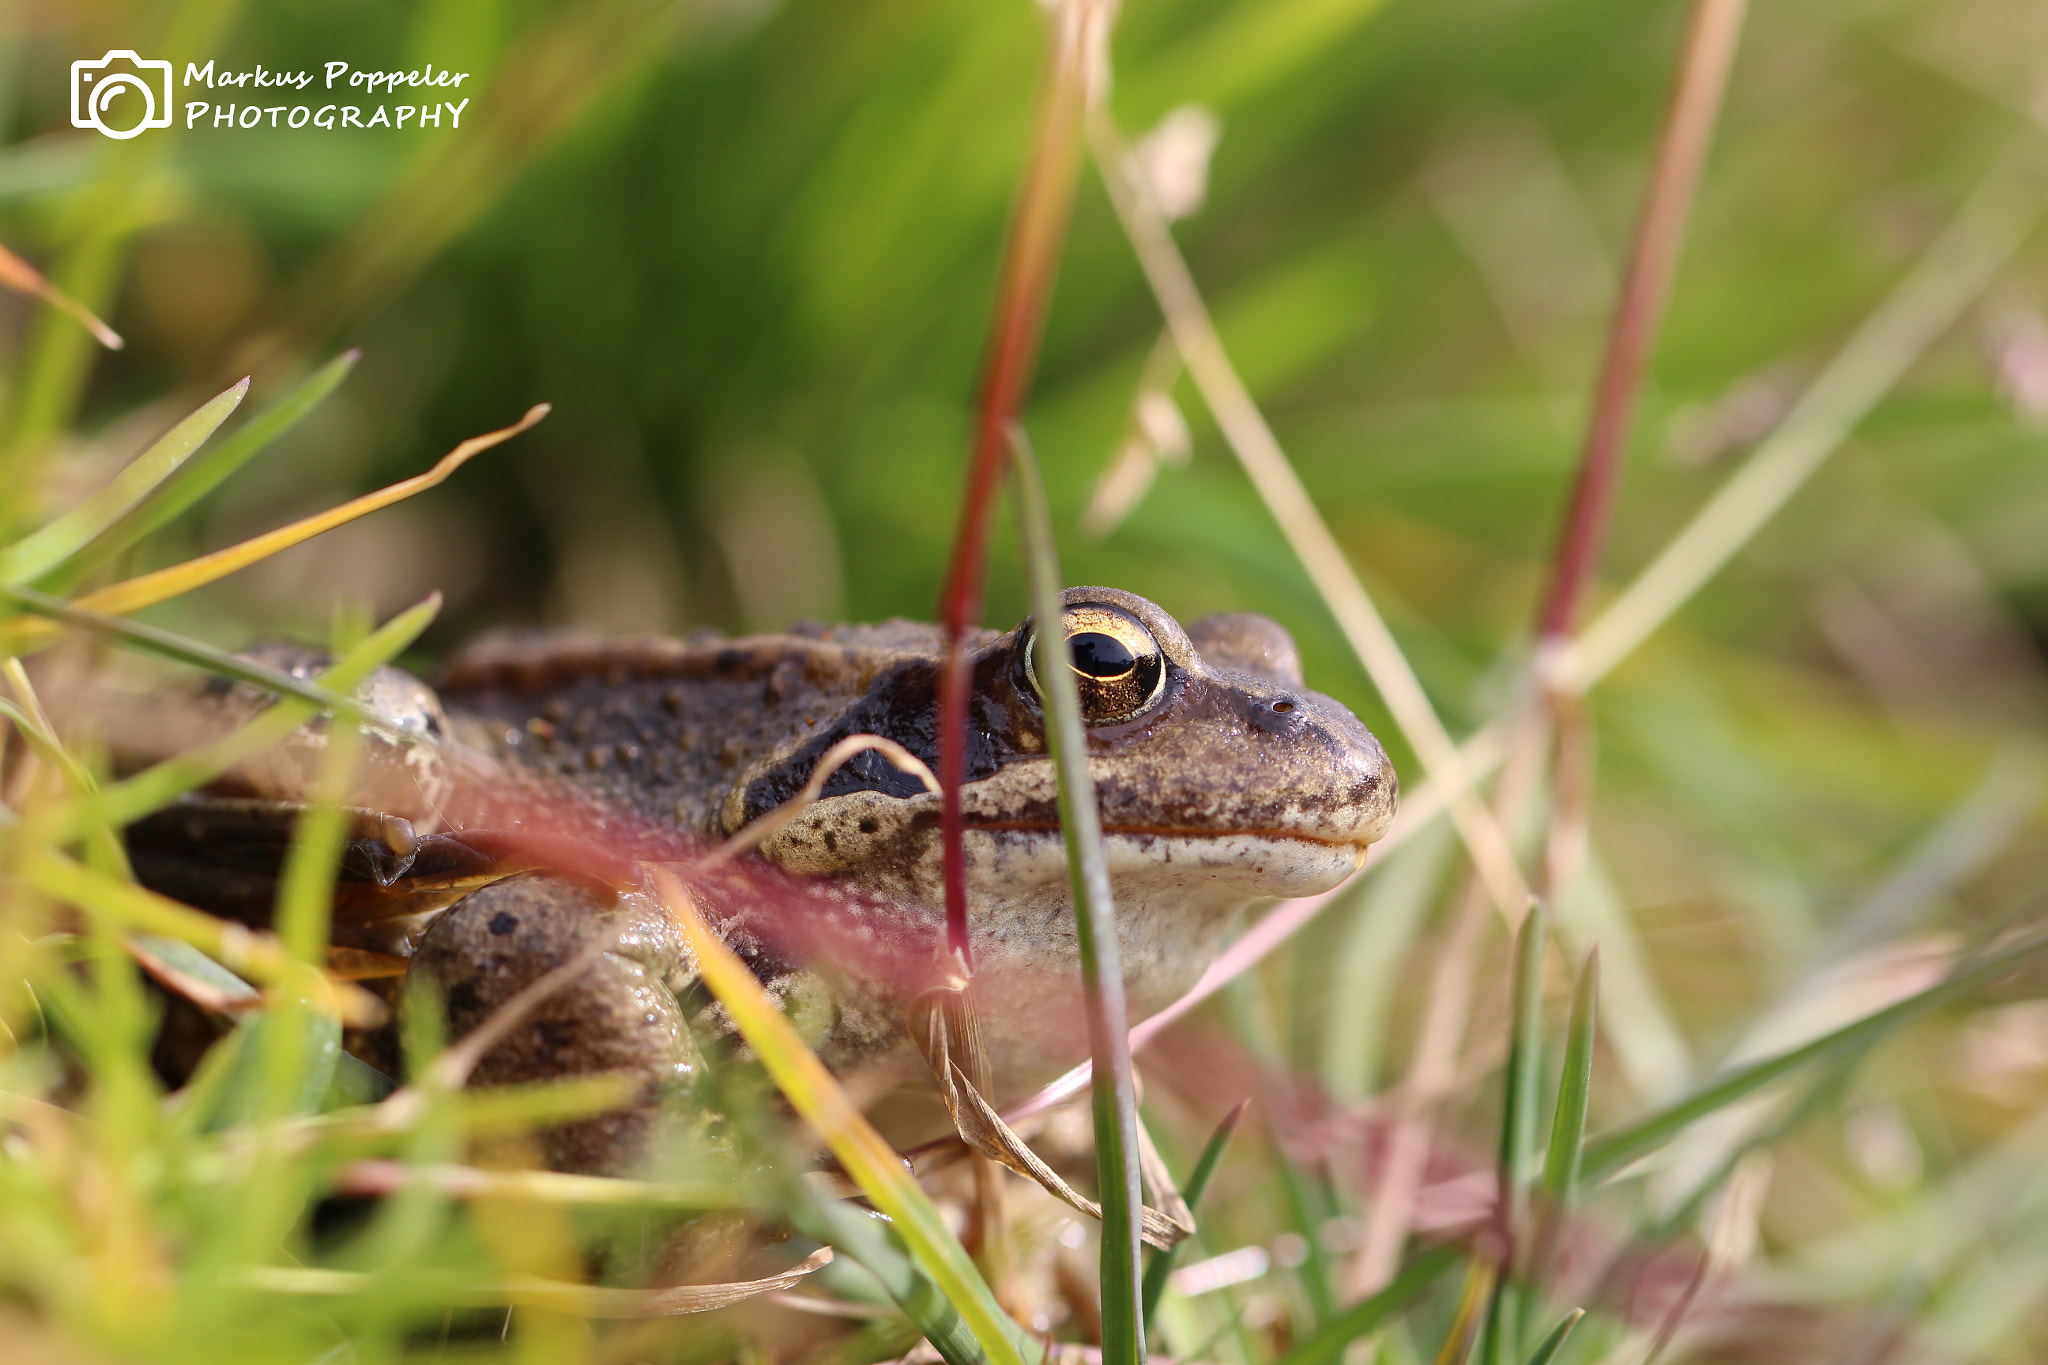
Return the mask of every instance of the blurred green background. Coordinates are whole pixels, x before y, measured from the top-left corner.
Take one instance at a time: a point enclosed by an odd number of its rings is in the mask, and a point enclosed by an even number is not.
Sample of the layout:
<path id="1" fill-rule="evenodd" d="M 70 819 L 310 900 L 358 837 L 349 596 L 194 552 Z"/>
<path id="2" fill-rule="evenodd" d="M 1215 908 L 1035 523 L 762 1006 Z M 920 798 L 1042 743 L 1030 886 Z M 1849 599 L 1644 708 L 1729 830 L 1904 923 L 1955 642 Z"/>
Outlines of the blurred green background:
<path id="1" fill-rule="evenodd" d="M 257 400 L 347 345 L 365 357 L 340 394 L 151 550 L 164 563 L 426 467 L 441 451 L 546 399 L 554 415 L 436 491 L 161 610 L 158 618 L 231 645 L 257 634 L 324 632 L 338 602 L 368 600 L 382 614 L 438 588 L 450 598 L 429 653 L 491 624 L 544 622 L 672 631 L 931 613 L 953 527 L 984 330 L 1043 45 L 1036 6 L 899 0 L 536 3 L 481 0 L 73 4 L 16 7 L 0 42 L 0 237 L 109 317 L 131 347 L 99 356 L 73 325 L 12 295 L 0 300 L 8 451 L 55 507 L 90 487 L 198 399 L 254 368 Z M 1134 137 L 1190 103 L 1221 120 L 1206 201 L 1178 233 L 1236 362 L 1456 733 L 1495 713 L 1529 633 L 1685 11 L 1615 0 L 1133 0 L 1116 30 L 1114 110 Z M 1601 747 L 1595 873 L 1572 932 L 1610 942 L 1622 1067 L 1600 1102 L 1617 1114 L 1681 1086 L 1808 972 L 1832 925 L 1895 890 L 1904 927 L 1964 928 L 2005 912 L 2048 871 L 2040 808 L 2048 554 L 2048 252 L 2025 248 L 1781 517 L 1595 700 Z M 2048 11 L 2035 0 L 1787 0 L 1752 14 L 1641 410 L 1608 561 L 1615 580 L 1653 555 L 1911 265 L 2006 142 L 2048 117 Z M 1092 486 L 1121 443 L 1159 317 L 1092 171 L 1083 175 L 1028 423 L 1048 471 L 1068 580 L 1130 587 L 1182 616 L 1255 607 L 1296 631 L 1314 683 L 1352 703 L 1415 769 L 1315 594 L 1183 382 L 1193 451 L 1105 538 L 1075 529 Z M 2048 1018 L 2019 1005 L 1967 1019 L 1881 1070 L 1839 1112 L 1880 1116 L 1812 1137 L 1811 1168 L 1836 1173 L 1772 1196 L 1764 1228 L 1788 1244 L 1830 1234 L 1986 1145 L 2048 1099 Z M 68 126 L 67 64 L 116 46 L 234 69 L 435 66 L 476 72 L 461 131 L 174 130 L 119 144 Z M 1273 1045 L 1347 1099 L 1395 1073 L 1415 987 L 1396 978 L 1410 929 L 1319 925 L 1313 950 L 1275 968 Z M 1022 616 L 1022 583 L 1007 539 L 992 564 L 988 621 Z M 1378 961 L 1379 989 L 1332 1002 L 1332 974 Z"/>
<path id="2" fill-rule="evenodd" d="M 775 628 L 798 616 L 928 615 L 949 536 L 996 260 L 1031 106 L 1041 24 L 1029 4 L 299 4 L 68 5 L 17 19 L 10 43 L 0 233 L 60 274 L 85 219 L 108 260 L 84 283 L 134 345 L 93 361 L 67 332 L 77 378 L 31 426 L 71 415 L 120 459 L 163 411 L 256 365 L 260 381 L 353 344 L 366 359 L 337 402 L 194 522 L 191 542 L 205 545 L 402 472 L 545 398 L 556 415 L 429 498 L 239 582 L 219 599 L 266 628 L 323 629 L 332 596 L 366 592 L 382 610 L 444 588 L 444 642 L 489 622 L 547 619 L 642 628 Z M 1464 712 L 1489 661 L 1522 630 L 1577 440 L 1616 267 L 1634 213 L 1683 13 L 1675 4 L 1150 3 L 1129 5 L 1117 36 L 1116 112 L 1135 136 L 1187 101 L 1221 116 L 1208 205 L 1181 232 L 1231 349 L 1331 522 L 1387 599 L 1441 705 Z M 2028 4 L 1767 5 L 1748 32 L 1637 441 L 1613 561 L 1636 565 L 1721 476 L 1711 465 L 1880 298 L 1992 156 L 2030 92 Z M 1963 328 L 1690 624 L 1804 663 L 1827 654 L 1806 607 L 1819 582 L 1895 563 L 1911 522 L 1950 532 L 2015 601 L 2044 583 L 2042 448 L 2000 399 L 1974 328 Z M 438 65 L 477 72 L 463 131 L 178 130 L 117 144 L 67 127 L 67 62 L 114 45 L 174 55 L 180 28 L 212 34 L 184 46 L 228 69 Z M 1066 545 L 1069 578 L 1129 585 L 1183 613 L 1256 605 L 1305 637 L 1320 681 L 1354 700 L 1361 688 L 1300 575 L 1192 403 L 1197 452 L 1109 539 Z M 1158 318 L 1094 179 L 1084 177 L 1030 421 L 1069 520 L 1117 443 Z M 1015 573 L 996 567 L 990 619 L 1022 614 Z M 8 333 L 17 360 L 47 342 L 11 302 Z M 2038 263 L 2000 290 L 2023 309 L 2038 292 Z"/>

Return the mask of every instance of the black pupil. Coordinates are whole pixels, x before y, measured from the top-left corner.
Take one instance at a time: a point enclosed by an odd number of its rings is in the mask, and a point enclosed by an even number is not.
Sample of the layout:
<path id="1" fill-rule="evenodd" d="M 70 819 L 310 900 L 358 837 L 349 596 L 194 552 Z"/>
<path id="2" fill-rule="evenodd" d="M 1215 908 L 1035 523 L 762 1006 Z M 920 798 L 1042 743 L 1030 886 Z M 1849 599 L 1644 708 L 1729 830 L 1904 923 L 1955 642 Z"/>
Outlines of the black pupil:
<path id="1" fill-rule="evenodd" d="M 1099 632 L 1081 632 L 1070 637 L 1069 644 L 1073 665 L 1079 672 L 1098 679 L 1116 678 L 1129 673 L 1135 665 L 1136 658 L 1129 648 L 1114 637 Z"/>

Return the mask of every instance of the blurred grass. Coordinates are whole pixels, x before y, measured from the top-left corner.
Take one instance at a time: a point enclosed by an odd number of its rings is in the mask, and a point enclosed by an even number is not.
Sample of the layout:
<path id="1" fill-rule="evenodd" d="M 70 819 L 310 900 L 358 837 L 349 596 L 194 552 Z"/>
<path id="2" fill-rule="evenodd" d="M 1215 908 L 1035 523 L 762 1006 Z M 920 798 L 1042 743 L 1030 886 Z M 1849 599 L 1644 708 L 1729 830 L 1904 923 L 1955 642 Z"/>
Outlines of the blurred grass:
<path id="1" fill-rule="evenodd" d="M 929 617 L 945 555 L 995 261 L 1027 131 L 1040 28 L 1031 5 L 365 3 L 331 11 L 257 0 L 0 17 L 0 238 L 131 339 L 100 358 L 75 321 L 8 295 L 0 309 L 9 540 L 67 513 L 153 436 L 248 369 L 265 406 L 345 345 L 364 348 L 356 374 L 257 455 L 227 426 L 207 450 L 251 462 L 100 569 L 127 578 L 398 478 L 545 395 L 556 418 L 421 499 L 149 612 L 148 620 L 231 647 L 264 632 L 324 638 L 343 602 L 388 615 L 440 588 L 449 606 L 414 657 L 428 660 L 480 626 L 539 618 L 652 629 L 778 627 L 794 616 Z M 1551 908 L 1569 962 L 1599 942 L 1601 1039 L 1588 1098 L 1596 1174 L 1637 1122 L 1746 1061 L 1763 1024 L 1783 1052 L 1913 995 L 1911 972 L 1815 973 L 1863 906 L 1889 903 L 1883 948 L 1940 955 L 2038 917 L 2047 850 L 2038 795 L 2048 608 L 2048 261 L 2031 238 L 1778 518 L 1588 701 L 1600 742 L 1586 872 Z M 1227 347 L 1455 735 L 1501 712 L 1542 579 L 1683 10 L 1594 0 L 1530 6 L 1161 0 L 1126 12 L 1116 41 L 1115 113 L 1136 134 L 1187 100 L 1222 116 L 1206 207 L 1177 230 Z M 365 1153 L 445 1166 L 472 1157 L 457 1096 L 434 1095 L 402 1133 L 277 1083 L 225 1124 L 169 1123 L 146 1059 L 153 1012 L 111 926 L 178 932 L 85 865 L 12 883 L 0 935 L 5 1041 L 0 1053 L 0 1343 L 58 1358 L 293 1360 L 496 1354 L 503 1318 L 445 1306 L 631 1226 L 491 1218 L 425 1181 L 402 1185 L 349 1236 L 315 1226 L 313 1200 Z M 2039 968 L 1954 993 L 1845 1067 L 1684 1156 L 1563 1199 L 1546 1169 L 1532 1218 L 1563 1202 L 1555 1283 L 1523 1314 L 1522 1358 L 1571 1301 L 1591 1308 L 1556 1359 L 1638 1361 L 1710 1236 L 1715 1267 L 1668 1359 L 2037 1359 L 2048 1347 L 2036 1154 L 2048 1096 L 2048 1029 Z M 1751 17 L 1632 447 L 1611 557 L 1616 582 L 1651 559 L 1910 268 L 2039 99 L 2044 21 L 2024 0 L 1796 1 Z M 1257 1090 L 1270 1123 L 1232 1146 L 1203 1204 L 1203 1252 L 1261 1251 L 1260 1274 L 1164 1303 L 1169 1350 L 1238 1362 L 1342 1356 L 1427 1360 L 1452 1332 L 1460 1251 L 1418 1250 L 1395 1298 L 1359 1300 L 1348 1278 L 1383 1088 L 1403 1070 L 1456 863 L 1425 843 L 1409 849 L 1202 1022 L 1147 1053 L 1148 1107 L 1179 1170 L 1230 1104 Z M 1185 384 L 1195 454 L 1100 543 L 1062 535 L 1067 576 L 1141 591 L 1180 616 L 1258 608 L 1296 631 L 1312 680 L 1366 715 L 1411 776 L 1416 765 Z M 466 65 L 480 74 L 475 124 L 440 137 L 179 130 L 115 146 L 65 124 L 67 63 L 116 45 L 253 67 Z M 1085 177 L 1029 419 L 1063 532 L 1117 443 L 1159 321 L 1107 203 Z M 1422 1204 L 1455 1231 L 1501 1131 L 1510 955 L 1495 937 Z M 533 1358 L 715 1358 L 742 1328 L 596 1337 L 569 1318 L 519 1310 L 505 1352 Z M 23 824 L 143 809 L 199 775 L 185 768 L 123 793 L 9 792 Z M 220 1050 L 312 1080 L 330 1055 L 308 1015 Z M 299 1297 L 230 1270 L 316 1260 L 374 1278 L 373 1291 Z M 1027 610 L 1017 550 L 997 545 L 988 618 L 1006 625 Z M 45 896 L 94 904 L 93 932 L 53 939 Z M 1721 1197 L 1719 1179 L 1759 1139 L 1753 1208 Z M 743 1332 L 792 1358 L 816 1340 L 759 1316 Z M 516 1111 L 603 1103 L 597 1091 L 514 1100 Z M 2003 805 L 1982 795 L 1998 756 L 2020 773 Z M 1566 979 L 1549 973 L 1545 1017 L 1562 1030 Z M 1968 856 L 1921 858 L 1941 830 Z"/>

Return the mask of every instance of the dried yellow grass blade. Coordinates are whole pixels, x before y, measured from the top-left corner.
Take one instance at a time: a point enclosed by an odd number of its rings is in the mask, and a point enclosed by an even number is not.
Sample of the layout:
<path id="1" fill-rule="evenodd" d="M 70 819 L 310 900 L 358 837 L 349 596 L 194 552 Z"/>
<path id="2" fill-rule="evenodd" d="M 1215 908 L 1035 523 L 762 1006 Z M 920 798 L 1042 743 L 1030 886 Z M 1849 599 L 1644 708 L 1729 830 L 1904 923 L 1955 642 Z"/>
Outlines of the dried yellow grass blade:
<path id="1" fill-rule="evenodd" d="M 1099 109 L 1088 125 L 1096 163 L 1115 210 L 1194 383 L 1233 452 L 1431 779 L 1441 781 L 1449 791 L 1448 814 L 1506 925 L 1517 926 L 1531 896 L 1509 840 L 1489 807 L 1468 789 L 1476 783 L 1463 769 L 1464 755 L 1449 734 L 1399 644 L 1230 359 L 1192 274 L 1151 191 L 1131 172 L 1132 152 L 1111 115 Z"/>
<path id="2" fill-rule="evenodd" d="M 239 544 L 119 583 L 77 599 L 74 606 L 106 614 L 123 615 L 188 592 L 360 517 L 406 499 L 440 484 L 471 458 L 531 428 L 550 412 L 550 404 L 535 404 L 516 424 L 463 441 L 428 471 Z"/>
<path id="3" fill-rule="evenodd" d="M 1475 1257 L 1471 1264 L 1450 1329 L 1435 1359 L 1435 1365 L 1463 1365 L 1468 1358 L 1497 1274 L 1497 1268 L 1482 1257 Z"/>
<path id="4" fill-rule="evenodd" d="M 73 317 L 86 327 L 101 344 L 110 350 L 121 350 L 125 344 L 124 339 L 88 309 L 71 298 L 25 261 L 4 247 L 0 247 L 0 285 L 42 299 Z"/>
<path id="5" fill-rule="evenodd" d="M 826 1068 L 807 1047 L 747 967 L 702 922 L 686 889 L 670 872 L 653 869 L 654 886 L 695 956 L 702 980 L 720 1002 L 785 1097 L 821 1137 L 874 1206 L 890 1219 L 920 1268 L 951 1303 L 994 1365 L 1023 1365 L 1004 1316 L 986 1284 L 900 1157 L 866 1120 Z"/>
<path id="6" fill-rule="evenodd" d="M 450 1197 L 491 1199 L 595 1207 L 615 1206 L 699 1209 L 742 1207 L 753 1192 L 741 1181 L 720 1178 L 650 1181 L 533 1169 L 494 1169 L 452 1164 L 422 1164 L 370 1157 L 343 1167 L 336 1180 L 337 1188 L 351 1195 L 379 1196 L 395 1192 L 409 1184 L 422 1184 Z"/>
<path id="7" fill-rule="evenodd" d="M 823 1248 L 783 1273 L 756 1280 L 705 1285 L 687 1285 L 635 1290 L 593 1286 L 523 1274 L 467 1291 L 460 1297 L 476 1306 L 508 1305 L 545 1309 L 584 1318 L 639 1319 L 713 1311 L 757 1296 L 788 1290 L 834 1259 L 831 1248 Z M 286 1266 L 254 1266 L 228 1272 L 229 1282 L 264 1292 L 318 1297 L 364 1295 L 377 1291 L 377 1279 L 369 1273 L 325 1268 Z"/>

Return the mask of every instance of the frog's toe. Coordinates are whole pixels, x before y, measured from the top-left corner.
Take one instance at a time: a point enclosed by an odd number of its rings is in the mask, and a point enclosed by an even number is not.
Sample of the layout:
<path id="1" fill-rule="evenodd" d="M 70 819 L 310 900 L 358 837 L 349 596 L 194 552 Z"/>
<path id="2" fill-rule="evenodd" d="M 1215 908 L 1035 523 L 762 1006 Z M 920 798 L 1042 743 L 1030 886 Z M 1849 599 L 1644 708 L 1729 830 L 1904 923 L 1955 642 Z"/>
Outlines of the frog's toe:
<path id="1" fill-rule="evenodd" d="M 646 1153 L 658 1121 L 661 1099 L 693 1070 L 689 1034 L 673 989 L 682 953 L 655 908 L 598 884 L 544 874 L 527 874 L 481 888 L 436 918 L 423 934 L 412 965 L 433 981 L 445 1001 L 449 1038 L 456 1041 L 488 1021 L 523 989 L 559 968 L 572 967 L 569 978 L 525 1012 L 481 1059 L 471 1079 L 475 1085 L 512 1084 L 607 1072 L 624 1073 L 640 1081 L 634 1100 L 618 1109 L 540 1132 L 547 1164 L 559 1170 L 616 1173 L 637 1165 Z"/>

